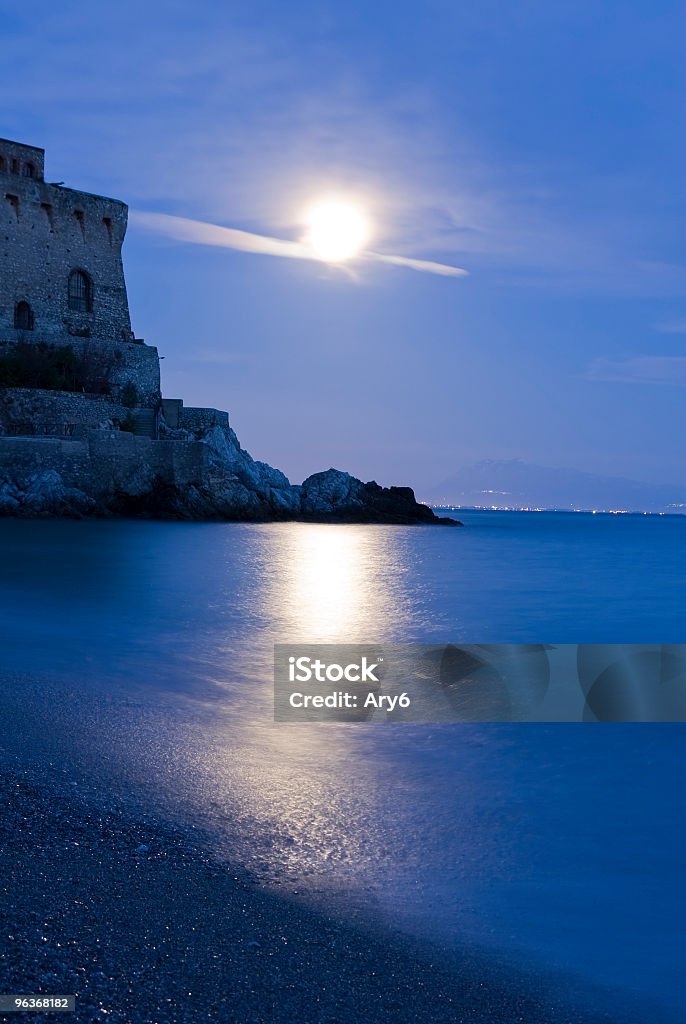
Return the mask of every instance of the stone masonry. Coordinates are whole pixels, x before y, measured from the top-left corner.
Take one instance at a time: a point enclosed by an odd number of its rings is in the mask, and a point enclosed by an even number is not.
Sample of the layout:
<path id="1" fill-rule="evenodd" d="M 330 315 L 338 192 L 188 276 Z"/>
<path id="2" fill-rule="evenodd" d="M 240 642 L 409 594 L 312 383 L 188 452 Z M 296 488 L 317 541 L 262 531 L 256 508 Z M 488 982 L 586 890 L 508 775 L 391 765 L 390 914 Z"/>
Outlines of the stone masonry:
<path id="1" fill-rule="evenodd" d="M 127 224 L 128 208 L 123 202 L 44 182 L 44 150 L 0 139 L 0 337 L 7 340 L 36 339 L 62 343 L 76 337 L 128 342 L 133 340 L 121 254 Z M 74 272 L 82 273 L 90 286 L 90 294 L 80 295 L 75 288 L 69 294 L 69 279 Z M 30 307 L 32 324 L 14 322 L 17 305 L 24 302 Z"/>

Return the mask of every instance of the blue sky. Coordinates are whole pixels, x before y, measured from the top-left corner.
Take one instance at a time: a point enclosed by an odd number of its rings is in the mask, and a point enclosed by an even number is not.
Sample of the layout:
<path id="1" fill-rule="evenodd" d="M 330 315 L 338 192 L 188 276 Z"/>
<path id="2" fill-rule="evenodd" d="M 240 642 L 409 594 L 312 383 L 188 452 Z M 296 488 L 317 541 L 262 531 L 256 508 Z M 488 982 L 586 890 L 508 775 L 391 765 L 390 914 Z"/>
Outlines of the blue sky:
<path id="1" fill-rule="evenodd" d="M 229 410 L 234 427 L 250 453 L 282 468 L 295 481 L 330 464 L 369 479 L 428 487 L 473 460 L 511 458 L 664 482 L 683 480 L 683 407 L 686 383 L 686 262 L 684 258 L 686 133 L 685 10 L 683 4 L 636 2 L 446 2 L 302 3 L 120 2 L 117 6 L 2 2 L 0 135 L 46 147 L 46 178 L 124 199 L 134 212 L 158 212 L 297 241 L 303 205 L 325 194 L 339 191 L 361 203 L 374 221 L 378 251 L 463 266 L 470 276 L 450 278 L 366 262 L 345 271 L 322 264 L 182 243 L 132 222 L 124 250 L 134 328 L 161 352 L 165 394 Z"/>

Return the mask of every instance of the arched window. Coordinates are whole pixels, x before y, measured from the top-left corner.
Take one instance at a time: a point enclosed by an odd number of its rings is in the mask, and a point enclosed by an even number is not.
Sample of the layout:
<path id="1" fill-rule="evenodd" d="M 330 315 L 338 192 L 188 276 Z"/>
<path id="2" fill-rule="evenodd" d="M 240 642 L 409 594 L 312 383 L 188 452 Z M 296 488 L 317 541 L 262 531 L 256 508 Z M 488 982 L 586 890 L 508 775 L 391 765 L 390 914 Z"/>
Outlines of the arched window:
<path id="1" fill-rule="evenodd" d="M 34 326 L 34 319 L 32 309 L 28 302 L 22 300 L 15 305 L 14 320 L 14 327 L 18 330 L 33 330 Z"/>
<path id="2" fill-rule="evenodd" d="M 35 178 L 35 166 L 32 162 L 28 162 L 24 164 L 22 171 L 23 176 L 30 178 Z"/>
<path id="3" fill-rule="evenodd" d="M 70 273 L 68 284 L 68 308 L 71 310 L 84 313 L 92 312 L 93 304 L 93 287 L 91 279 L 83 270 L 75 270 Z"/>

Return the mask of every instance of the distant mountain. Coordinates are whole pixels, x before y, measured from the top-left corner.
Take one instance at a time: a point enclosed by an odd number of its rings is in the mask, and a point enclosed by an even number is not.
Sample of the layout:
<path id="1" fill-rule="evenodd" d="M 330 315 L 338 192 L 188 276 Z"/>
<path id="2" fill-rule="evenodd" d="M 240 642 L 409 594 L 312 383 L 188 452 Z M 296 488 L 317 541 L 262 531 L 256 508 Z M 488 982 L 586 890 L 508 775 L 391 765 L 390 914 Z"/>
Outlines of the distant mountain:
<path id="1" fill-rule="evenodd" d="M 652 485 L 618 477 L 609 477 L 577 470 L 545 467 L 516 460 L 487 460 L 465 466 L 446 481 L 423 492 L 422 499 L 433 504 L 505 508 L 585 509 L 686 513 L 686 485 Z"/>

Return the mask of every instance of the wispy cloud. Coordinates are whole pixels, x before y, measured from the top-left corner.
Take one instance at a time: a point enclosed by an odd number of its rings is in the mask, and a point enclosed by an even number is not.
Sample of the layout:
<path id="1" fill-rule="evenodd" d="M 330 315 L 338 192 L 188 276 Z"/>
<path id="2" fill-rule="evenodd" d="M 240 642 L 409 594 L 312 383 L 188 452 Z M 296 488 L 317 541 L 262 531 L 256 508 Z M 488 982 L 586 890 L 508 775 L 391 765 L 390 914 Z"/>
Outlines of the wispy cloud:
<path id="1" fill-rule="evenodd" d="M 450 265 L 428 260 L 370 252 L 364 252 L 362 258 L 373 260 L 391 265 L 410 268 L 422 272 L 426 272 L 444 276 L 460 277 L 467 276 L 468 272 L 464 269 Z"/>
<path id="2" fill-rule="evenodd" d="M 130 214 L 130 219 L 133 224 L 179 241 L 209 246 L 228 248 L 251 253 L 303 259 L 312 258 L 312 254 L 300 243 L 283 240 L 267 236 L 171 215 L 133 210 Z"/>
<path id="3" fill-rule="evenodd" d="M 597 358 L 591 362 L 585 375 L 588 380 L 637 384 L 668 384 L 680 386 L 686 386 L 686 357 L 676 356 L 639 356 L 623 359 Z"/>
<path id="4" fill-rule="evenodd" d="M 279 239 L 274 237 L 170 215 L 143 211 L 132 211 L 130 216 L 133 224 L 182 242 L 233 249 L 242 252 L 316 261 L 320 259 L 306 243 Z M 364 251 L 357 260 L 374 261 L 442 276 L 458 277 L 467 276 L 467 270 L 438 262 L 403 256 Z"/>

